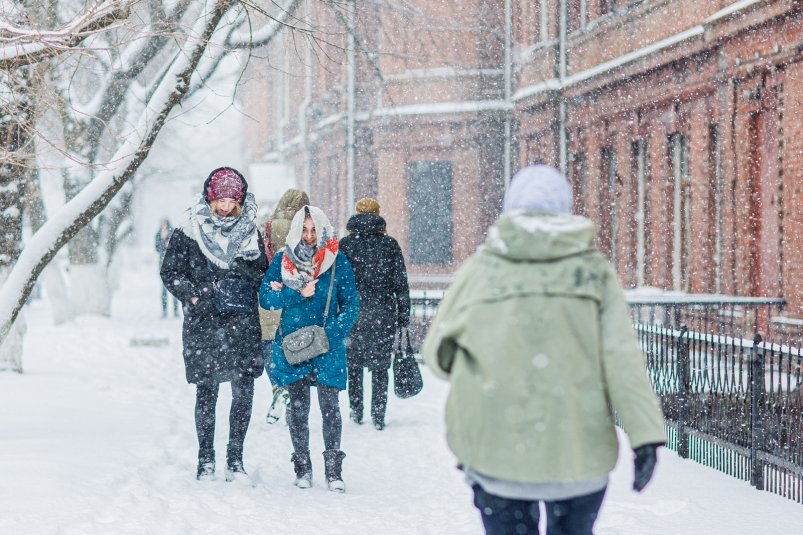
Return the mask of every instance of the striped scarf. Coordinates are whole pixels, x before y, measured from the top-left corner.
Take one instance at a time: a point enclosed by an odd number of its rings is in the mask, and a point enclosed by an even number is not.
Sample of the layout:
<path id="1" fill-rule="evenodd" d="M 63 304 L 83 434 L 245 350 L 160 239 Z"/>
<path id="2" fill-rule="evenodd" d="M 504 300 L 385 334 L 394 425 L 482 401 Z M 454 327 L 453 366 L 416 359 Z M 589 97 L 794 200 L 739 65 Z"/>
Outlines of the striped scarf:
<path id="1" fill-rule="evenodd" d="M 229 269 L 235 258 L 240 257 L 246 260 L 253 260 L 259 257 L 260 253 L 258 242 L 258 234 L 255 222 L 257 210 L 256 202 L 253 194 L 247 193 L 240 216 L 223 217 L 213 214 L 209 205 L 205 200 L 203 195 L 199 195 L 194 204 L 187 210 L 188 216 L 188 227 L 192 236 L 207 259 L 215 265 L 224 269 Z"/>

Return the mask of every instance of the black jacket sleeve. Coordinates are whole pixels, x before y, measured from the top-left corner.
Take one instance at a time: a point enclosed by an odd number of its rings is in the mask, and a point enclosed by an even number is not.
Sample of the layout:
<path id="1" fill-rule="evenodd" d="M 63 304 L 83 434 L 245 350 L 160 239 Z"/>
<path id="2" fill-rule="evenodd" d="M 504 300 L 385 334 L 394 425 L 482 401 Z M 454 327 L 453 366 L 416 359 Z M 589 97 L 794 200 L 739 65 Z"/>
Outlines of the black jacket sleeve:
<path id="1" fill-rule="evenodd" d="M 193 281 L 190 272 L 190 261 L 191 253 L 189 248 L 193 241 L 183 233 L 181 229 L 176 229 L 169 241 L 160 272 L 163 283 L 167 289 L 184 304 L 188 303 L 192 296 L 204 297 Z"/>
<path id="2" fill-rule="evenodd" d="M 404 260 L 401 249 L 394 238 L 392 244 L 394 259 L 394 273 L 393 277 L 394 291 L 397 301 L 398 324 L 403 327 L 409 325 L 410 305 L 410 301 L 408 279 Z"/>

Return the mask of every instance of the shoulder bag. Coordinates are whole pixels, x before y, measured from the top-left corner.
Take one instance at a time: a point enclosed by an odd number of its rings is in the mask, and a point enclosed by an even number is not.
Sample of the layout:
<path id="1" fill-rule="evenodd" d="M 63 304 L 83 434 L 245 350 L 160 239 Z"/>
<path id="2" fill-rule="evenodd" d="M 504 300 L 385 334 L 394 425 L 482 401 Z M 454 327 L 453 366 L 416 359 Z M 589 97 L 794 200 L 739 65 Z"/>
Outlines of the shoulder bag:
<path id="1" fill-rule="evenodd" d="M 399 331 L 399 338 L 393 361 L 394 391 L 396 396 L 403 399 L 415 396 L 420 393 L 423 387 L 423 381 L 420 369 L 411 344 L 410 339 L 409 329 L 406 328 Z M 406 347 L 403 348 L 403 342 L 404 334 L 406 334 Z"/>
<path id="2" fill-rule="evenodd" d="M 329 351 L 329 342 L 325 330 L 325 326 L 328 316 L 335 277 L 336 260 L 332 266 L 332 270 L 323 321 L 323 326 L 316 325 L 306 326 L 284 336 L 281 344 L 287 362 L 292 365 L 297 365 L 323 354 Z"/>

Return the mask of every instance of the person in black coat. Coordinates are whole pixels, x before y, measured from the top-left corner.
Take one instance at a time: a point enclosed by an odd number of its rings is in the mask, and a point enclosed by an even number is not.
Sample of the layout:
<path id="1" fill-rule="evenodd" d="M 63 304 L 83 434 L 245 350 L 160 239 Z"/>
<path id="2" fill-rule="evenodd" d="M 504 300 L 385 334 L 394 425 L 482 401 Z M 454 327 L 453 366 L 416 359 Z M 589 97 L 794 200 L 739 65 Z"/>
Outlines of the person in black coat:
<path id="1" fill-rule="evenodd" d="M 371 415 L 373 424 L 378 431 L 384 429 L 388 390 L 388 370 L 391 365 L 394 335 L 399 328 L 407 327 L 409 323 L 410 304 L 407 274 L 401 250 L 396 240 L 386 234 L 386 222 L 379 214 L 379 203 L 373 199 L 365 198 L 357 202 L 355 215 L 350 218 L 347 224 L 348 235 L 341 240 L 340 249 L 352 264 L 360 299 L 360 311 L 356 326 L 351 332 L 347 363 L 348 371 L 348 385 L 351 419 L 358 424 L 363 420 L 363 368 L 367 367 L 371 371 L 372 383 Z"/>
<path id="2" fill-rule="evenodd" d="M 160 226 L 155 236 L 155 242 L 154 247 L 159 256 L 159 265 L 160 269 L 164 258 L 173 228 L 168 219 L 165 218 L 160 221 Z M 168 293 L 166 287 L 162 284 L 161 298 L 162 318 L 166 318 L 168 309 Z M 178 317 L 178 300 L 175 296 L 171 296 L 173 312 L 174 317 Z"/>
<path id="3" fill-rule="evenodd" d="M 215 459 L 214 444 L 215 410 L 220 382 L 231 382 L 232 396 L 226 473 L 226 481 L 249 479 L 243 467 L 243 445 L 251 415 L 255 378 L 261 375 L 265 363 L 260 346 L 261 334 L 257 306 L 257 293 L 267 267 L 263 241 L 255 223 L 257 209 L 253 194 L 247 193 L 247 184 L 240 172 L 225 166 L 213 171 L 205 181 L 202 193 L 188 210 L 188 222 L 173 231 L 162 265 L 161 274 L 164 286 L 184 304 L 183 352 L 187 382 L 196 385 L 195 421 L 199 444 L 197 480 L 210 480 L 215 478 Z M 244 305 L 245 312 L 221 311 L 220 298 L 226 296 L 224 279 L 234 279 L 240 290 L 233 302 Z"/>

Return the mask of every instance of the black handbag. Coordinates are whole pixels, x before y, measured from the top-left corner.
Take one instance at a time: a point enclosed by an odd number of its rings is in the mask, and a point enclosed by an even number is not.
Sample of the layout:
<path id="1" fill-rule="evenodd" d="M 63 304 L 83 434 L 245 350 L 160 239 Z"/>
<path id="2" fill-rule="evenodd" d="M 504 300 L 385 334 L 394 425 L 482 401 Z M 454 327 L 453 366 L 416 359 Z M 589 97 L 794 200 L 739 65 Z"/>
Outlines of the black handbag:
<path id="1" fill-rule="evenodd" d="M 213 283 L 213 299 L 216 310 L 221 313 L 240 314 L 255 313 L 257 306 L 257 296 L 255 288 L 247 281 L 242 279 L 223 279 Z"/>
<path id="2" fill-rule="evenodd" d="M 409 330 L 405 328 L 399 332 L 398 343 L 394 356 L 393 364 L 394 384 L 394 392 L 397 397 L 404 399 L 414 396 L 421 392 L 423 385 L 423 381 L 420 369 L 413 350 L 410 340 Z M 403 338 L 406 333 L 406 346 L 403 347 Z"/>

